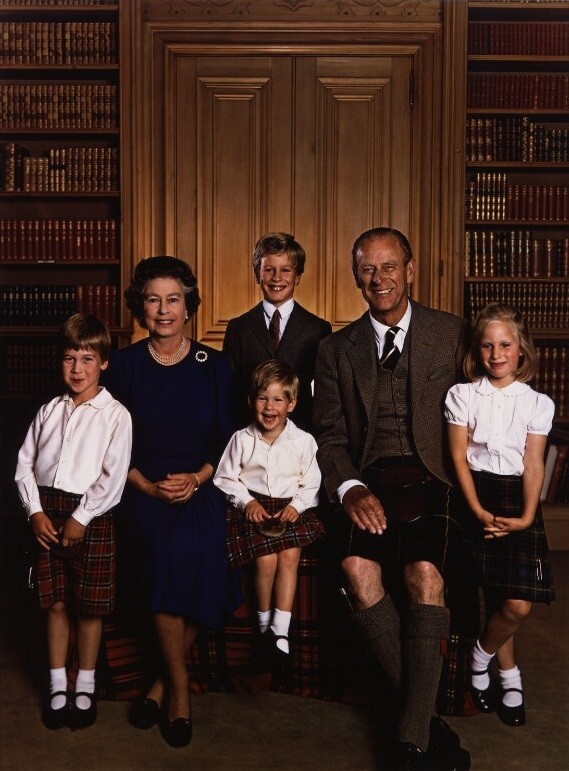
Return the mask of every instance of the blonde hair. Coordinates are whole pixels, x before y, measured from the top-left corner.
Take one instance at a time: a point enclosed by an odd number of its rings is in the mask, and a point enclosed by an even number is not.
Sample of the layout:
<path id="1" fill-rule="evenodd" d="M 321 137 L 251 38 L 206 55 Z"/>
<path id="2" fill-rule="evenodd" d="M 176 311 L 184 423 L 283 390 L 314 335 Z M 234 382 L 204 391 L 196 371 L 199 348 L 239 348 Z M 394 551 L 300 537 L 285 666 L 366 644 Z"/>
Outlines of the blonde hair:
<path id="1" fill-rule="evenodd" d="M 289 403 L 297 399 L 299 387 L 299 379 L 292 369 L 286 362 L 272 359 L 264 362 L 257 366 L 252 373 L 250 382 L 249 397 L 250 403 L 254 402 L 260 391 L 264 390 L 271 384 L 276 383 L 282 386 L 286 397 Z"/>
<path id="2" fill-rule="evenodd" d="M 464 372 L 468 379 L 472 381 L 479 380 L 485 373 L 480 356 L 480 343 L 485 330 L 488 324 L 493 321 L 499 321 L 508 325 L 516 337 L 520 347 L 520 358 L 514 374 L 517 380 L 521 382 L 530 382 L 536 374 L 537 366 L 537 356 L 533 342 L 531 338 L 526 320 L 522 314 L 516 307 L 494 302 L 489 304 L 479 312 L 474 322 L 471 346 L 464 360 Z"/>

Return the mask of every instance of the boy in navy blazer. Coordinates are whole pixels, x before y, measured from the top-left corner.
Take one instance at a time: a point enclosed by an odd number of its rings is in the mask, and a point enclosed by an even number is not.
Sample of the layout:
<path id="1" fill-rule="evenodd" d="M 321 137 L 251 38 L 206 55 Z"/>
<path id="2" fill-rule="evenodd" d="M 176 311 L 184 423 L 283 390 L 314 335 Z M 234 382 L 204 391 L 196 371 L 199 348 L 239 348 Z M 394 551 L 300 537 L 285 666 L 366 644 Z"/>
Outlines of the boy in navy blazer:
<path id="1" fill-rule="evenodd" d="M 320 341 L 332 331 L 330 323 L 307 311 L 294 300 L 294 292 L 300 281 L 304 268 L 306 256 L 304 250 L 290 233 L 277 232 L 264 235 L 255 245 L 252 261 L 255 276 L 263 294 L 263 300 L 244 314 L 229 321 L 224 339 L 223 350 L 229 358 L 236 379 L 235 414 L 237 427 L 245 427 L 251 421 L 247 397 L 251 373 L 257 365 L 268 359 L 282 360 L 290 365 L 298 377 L 300 384 L 297 405 L 290 418 L 303 430 L 312 431 L 312 386 L 317 350 Z"/>

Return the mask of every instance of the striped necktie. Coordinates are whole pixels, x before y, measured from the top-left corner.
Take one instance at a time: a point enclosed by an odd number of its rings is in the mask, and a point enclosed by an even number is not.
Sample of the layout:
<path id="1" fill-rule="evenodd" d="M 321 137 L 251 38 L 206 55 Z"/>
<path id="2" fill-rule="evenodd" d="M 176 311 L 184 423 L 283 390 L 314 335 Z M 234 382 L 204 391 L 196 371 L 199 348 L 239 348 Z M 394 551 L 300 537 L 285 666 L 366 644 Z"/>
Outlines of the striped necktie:
<path id="1" fill-rule="evenodd" d="M 396 335 L 400 328 L 396 326 L 389 328 L 385 336 L 384 345 L 380 362 L 381 366 L 385 369 L 394 370 L 400 355 L 399 349 L 395 346 L 394 341 Z"/>
<path id="2" fill-rule="evenodd" d="M 276 351 L 278 349 L 280 342 L 280 323 L 281 315 L 278 309 L 275 310 L 270 320 L 269 327 L 269 332 L 270 340 L 272 348 Z"/>

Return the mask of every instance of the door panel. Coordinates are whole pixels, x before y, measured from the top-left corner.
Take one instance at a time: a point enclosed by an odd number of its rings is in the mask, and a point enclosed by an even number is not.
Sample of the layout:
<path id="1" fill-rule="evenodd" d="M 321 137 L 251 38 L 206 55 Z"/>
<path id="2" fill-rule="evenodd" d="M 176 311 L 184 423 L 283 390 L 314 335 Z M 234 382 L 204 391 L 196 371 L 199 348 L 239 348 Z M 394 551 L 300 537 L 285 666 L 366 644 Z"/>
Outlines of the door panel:
<path id="1" fill-rule="evenodd" d="M 174 69 L 175 105 L 185 119 L 176 121 L 174 136 L 175 153 L 174 174 L 164 182 L 175 214 L 168 222 L 167 241 L 175 245 L 177 255 L 195 255 L 202 301 L 197 320 L 197 338 L 219 345 L 228 319 L 248 309 L 261 298 L 252 275 L 250 258 L 254 242 L 269 229 L 293 232 L 307 252 L 307 267 L 296 294 L 301 303 L 339 327 L 360 315 L 365 306 L 353 283 L 350 252 L 354 237 L 373 225 L 393 225 L 409 232 L 410 212 L 411 126 L 407 92 L 412 57 L 368 56 L 195 56 L 177 54 Z"/>

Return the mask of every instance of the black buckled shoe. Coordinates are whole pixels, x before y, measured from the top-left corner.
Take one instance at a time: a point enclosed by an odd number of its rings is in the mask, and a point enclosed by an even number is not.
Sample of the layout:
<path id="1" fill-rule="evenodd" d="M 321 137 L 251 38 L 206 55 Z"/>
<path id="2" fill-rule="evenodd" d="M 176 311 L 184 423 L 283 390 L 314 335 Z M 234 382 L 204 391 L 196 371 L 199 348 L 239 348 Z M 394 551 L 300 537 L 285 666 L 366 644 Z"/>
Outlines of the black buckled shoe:
<path id="1" fill-rule="evenodd" d="M 471 683 L 470 688 L 470 692 L 475 706 L 480 712 L 487 713 L 495 712 L 496 706 L 496 693 L 491 681 L 487 689 L 482 690 L 475 688 Z M 472 675 L 479 675 L 488 674 L 488 668 L 481 671 L 472 671 Z"/>
<path id="2" fill-rule="evenodd" d="M 74 695 L 74 702 L 71 709 L 70 726 L 71 730 L 78 730 L 86 728 L 95 723 L 97 716 L 97 705 L 94 693 L 80 692 L 76 692 Z M 88 709 L 79 709 L 76 705 L 76 700 L 78 696 L 83 696 L 89 698 L 90 702 Z"/>
<path id="3" fill-rule="evenodd" d="M 509 726 L 520 726 L 525 724 L 526 720 L 524 703 L 514 707 L 509 707 L 501 701 L 497 709 L 498 716 L 503 723 Z M 503 694 L 510 692 L 517 692 L 523 695 L 523 690 L 516 688 L 508 688 L 503 690 Z"/>
<path id="4" fill-rule="evenodd" d="M 51 730 L 56 730 L 69 725 L 69 706 L 67 701 L 61 708 L 55 709 L 51 708 L 51 699 L 56 696 L 65 696 L 67 700 L 69 694 L 65 691 L 56 691 L 47 698 L 47 701 L 42 710 L 42 721 L 45 727 Z"/>
<path id="5" fill-rule="evenodd" d="M 159 704 L 154 700 L 150 698 L 145 698 L 133 704 L 129 718 L 130 722 L 134 727 L 145 730 L 149 729 L 159 722 L 161 709 Z"/>
<path id="6" fill-rule="evenodd" d="M 191 717 L 186 719 L 181 717 L 170 722 L 166 720 L 162 727 L 162 731 L 163 737 L 168 745 L 175 748 L 180 748 L 188 745 L 191 740 L 193 732 L 193 726 Z"/>

